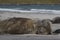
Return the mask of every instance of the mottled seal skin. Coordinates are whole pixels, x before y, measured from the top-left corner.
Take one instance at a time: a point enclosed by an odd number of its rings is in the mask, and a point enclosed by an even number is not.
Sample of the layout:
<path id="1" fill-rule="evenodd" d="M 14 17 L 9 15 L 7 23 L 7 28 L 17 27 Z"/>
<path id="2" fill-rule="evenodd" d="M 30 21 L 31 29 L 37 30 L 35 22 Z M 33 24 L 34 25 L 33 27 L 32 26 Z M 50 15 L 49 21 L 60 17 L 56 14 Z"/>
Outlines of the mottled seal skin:
<path id="1" fill-rule="evenodd" d="M 11 19 L 1 21 L 0 24 L 1 33 L 5 33 L 14 34 L 33 34 L 34 32 L 33 33 L 34 29 L 33 20 L 28 18 L 9 18 Z M 3 31 L 2 32 L 2 30 L 3 30 Z"/>
<path id="2" fill-rule="evenodd" d="M 40 21 L 40 23 L 37 25 L 37 34 L 41 34 L 41 35 L 50 35 L 51 34 L 51 22 L 49 20 L 46 19 L 43 19 L 42 21 Z M 40 24 L 40 25 L 39 24 Z M 38 26 L 39 25 L 39 26 Z"/>
<path id="3" fill-rule="evenodd" d="M 60 23 L 60 17 L 55 17 L 54 19 L 53 17 L 52 23 Z"/>
<path id="4" fill-rule="evenodd" d="M 29 18 L 18 18 L 14 17 L 14 18 L 7 19 L 0 22 L 0 34 L 39 34 L 46 35 L 51 34 L 51 26 L 50 28 L 51 24 L 50 26 L 50 21 L 49 21 L 45 19 L 43 20 L 39 20 L 35 21 Z"/>

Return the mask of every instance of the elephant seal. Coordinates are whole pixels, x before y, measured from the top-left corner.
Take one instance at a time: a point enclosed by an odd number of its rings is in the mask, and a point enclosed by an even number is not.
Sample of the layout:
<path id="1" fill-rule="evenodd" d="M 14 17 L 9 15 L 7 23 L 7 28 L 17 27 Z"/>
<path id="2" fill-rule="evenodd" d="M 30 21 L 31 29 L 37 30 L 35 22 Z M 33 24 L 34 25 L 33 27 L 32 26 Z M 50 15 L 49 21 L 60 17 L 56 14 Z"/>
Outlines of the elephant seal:
<path id="1" fill-rule="evenodd" d="M 3 33 L 16 34 L 32 34 L 34 30 L 34 27 L 33 20 L 29 18 L 19 18 L 13 17 L 15 18 L 9 18 L 11 19 L 4 20 L 0 22 L 0 30 L 1 28 L 0 32 Z"/>
<path id="2" fill-rule="evenodd" d="M 52 34 L 51 33 L 51 22 L 49 20 L 45 19 L 44 18 L 41 22 L 40 20 L 39 26 L 37 26 L 37 34 L 46 35 Z"/>
<path id="3" fill-rule="evenodd" d="M 53 18 L 52 22 L 55 23 L 60 23 L 60 17 L 57 17 Z"/>
<path id="4" fill-rule="evenodd" d="M 60 29 L 58 29 L 54 31 L 53 34 L 55 35 L 60 34 Z"/>
<path id="5" fill-rule="evenodd" d="M 8 19 L 7 19 L 0 22 L 0 34 L 39 34 L 46 35 L 51 34 L 51 24 L 49 20 L 45 19 L 41 20 L 37 20 L 36 22 L 33 20 L 29 18 L 19 18 L 21 17 L 17 18 L 16 17 Z"/>

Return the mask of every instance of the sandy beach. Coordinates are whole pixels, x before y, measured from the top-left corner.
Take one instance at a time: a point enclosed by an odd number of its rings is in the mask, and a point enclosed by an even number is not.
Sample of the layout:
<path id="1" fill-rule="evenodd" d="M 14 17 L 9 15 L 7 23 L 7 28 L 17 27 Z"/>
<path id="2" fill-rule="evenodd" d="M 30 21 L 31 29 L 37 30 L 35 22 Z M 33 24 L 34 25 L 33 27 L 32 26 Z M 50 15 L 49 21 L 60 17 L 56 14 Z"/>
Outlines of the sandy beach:
<path id="1" fill-rule="evenodd" d="M 18 17 L 29 18 L 37 20 L 47 19 L 51 19 L 51 20 L 56 17 L 60 17 L 60 14 L 48 14 L 36 13 L 25 13 L 27 12 L 24 13 L 20 12 L 22 13 L 18 12 L 0 12 L 0 20 L 3 20 L 15 17 Z M 60 28 L 60 24 L 53 24 L 51 25 L 52 31 L 53 31 Z"/>
<path id="2" fill-rule="evenodd" d="M 22 17 L 26 18 L 39 19 L 54 19 L 52 18 L 60 16 L 60 14 L 52 14 L 40 13 L 25 13 L 27 12 L 24 13 L 20 12 L 22 13 L 18 12 L 0 12 L 0 18 L 1 20 L 14 17 Z"/>
<path id="3" fill-rule="evenodd" d="M 21 17 L 34 19 L 41 19 L 39 20 L 46 19 L 51 19 L 51 20 L 55 17 L 56 17 L 60 16 L 60 15 L 56 14 L 44 14 L 36 13 L 38 14 L 34 13 L 36 14 L 32 13 L 24 13 L 12 12 L 0 12 L 0 20 L 3 20 L 8 19 L 14 17 Z M 60 40 L 60 35 L 34 35 L 30 34 L 32 35 L 0 35 L 0 40 Z M 60 24 L 52 24 L 51 27 L 52 27 L 52 31 L 53 31 L 60 28 Z"/>
<path id="4" fill-rule="evenodd" d="M 32 35 L 0 35 L 0 40 L 60 40 L 60 36 L 58 35 L 34 35 L 30 34 Z"/>

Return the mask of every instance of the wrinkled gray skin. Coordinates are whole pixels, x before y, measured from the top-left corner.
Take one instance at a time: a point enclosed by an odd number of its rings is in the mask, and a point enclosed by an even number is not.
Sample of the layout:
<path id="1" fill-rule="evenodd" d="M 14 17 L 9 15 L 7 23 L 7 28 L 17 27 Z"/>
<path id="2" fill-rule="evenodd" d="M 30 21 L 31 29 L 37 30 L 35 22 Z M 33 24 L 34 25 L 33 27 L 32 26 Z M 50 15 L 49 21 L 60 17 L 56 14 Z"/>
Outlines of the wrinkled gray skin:
<path id="1" fill-rule="evenodd" d="M 11 19 L 4 20 L 0 22 L 0 30 L 1 34 L 7 33 L 8 34 L 27 34 L 31 33 L 29 34 L 33 33 L 34 29 L 33 20 L 28 18 L 9 18 Z"/>
<path id="2" fill-rule="evenodd" d="M 47 19 L 41 20 L 39 20 L 35 21 L 31 19 L 27 18 L 9 18 L 11 19 L 4 20 L 0 22 L 0 34 L 39 34 L 46 35 L 51 34 L 51 32 L 50 21 L 46 20 Z"/>
<path id="3" fill-rule="evenodd" d="M 60 23 L 60 17 L 55 17 L 54 19 L 53 17 L 52 23 Z"/>
<path id="4" fill-rule="evenodd" d="M 41 20 L 43 21 L 38 21 L 37 27 L 38 31 L 37 29 L 37 34 L 46 35 L 50 34 L 49 35 L 51 34 L 51 24 L 50 20 L 46 19 Z"/>

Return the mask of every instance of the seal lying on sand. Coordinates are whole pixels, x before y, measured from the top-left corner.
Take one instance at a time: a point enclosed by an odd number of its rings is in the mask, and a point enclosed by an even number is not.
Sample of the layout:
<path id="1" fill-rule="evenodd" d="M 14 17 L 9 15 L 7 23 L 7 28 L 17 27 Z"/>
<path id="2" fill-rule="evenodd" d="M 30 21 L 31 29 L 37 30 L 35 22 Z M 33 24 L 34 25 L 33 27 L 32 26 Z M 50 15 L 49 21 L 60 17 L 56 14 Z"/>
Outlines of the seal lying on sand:
<path id="1" fill-rule="evenodd" d="M 55 17 L 54 19 L 53 17 L 52 23 L 60 23 L 60 17 Z"/>
<path id="2" fill-rule="evenodd" d="M 53 34 L 55 35 L 60 34 L 60 29 L 58 29 L 54 31 Z"/>
<path id="3" fill-rule="evenodd" d="M 44 21 L 40 21 L 40 20 L 36 22 L 33 20 L 29 18 L 9 18 L 11 19 L 4 20 L 0 22 L 0 33 L 2 34 L 6 33 L 4 34 L 8 33 L 6 34 L 42 34 L 46 35 L 52 32 L 51 31 L 51 30 L 49 21 L 45 20 Z"/>
<path id="4" fill-rule="evenodd" d="M 3 33 L 16 34 L 25 34 L 32 33 L 33 29 L 34 31 L 33 20 L 32 19 L 26 18 L 10 18 L 10 19 L 2 21 L 0 24 L 0 29 L 3 29 Z"/>
<path id="5" fill-rule="evenodd" d="M 50 20 L 46 19 L 41 20 L 43 21 L 38 21 L 37 28 L 37 34 L 39 34 L 46 35 L 51 34 L 51 24 Z"/>

